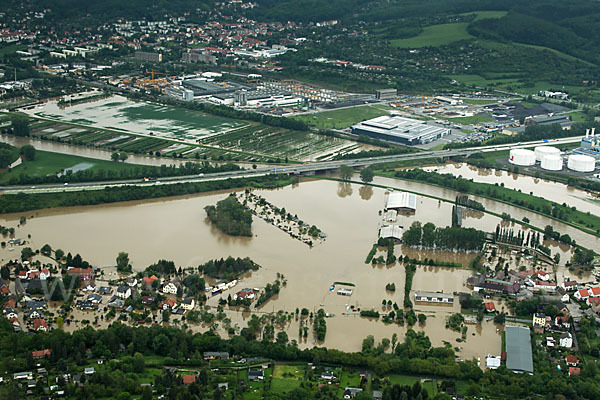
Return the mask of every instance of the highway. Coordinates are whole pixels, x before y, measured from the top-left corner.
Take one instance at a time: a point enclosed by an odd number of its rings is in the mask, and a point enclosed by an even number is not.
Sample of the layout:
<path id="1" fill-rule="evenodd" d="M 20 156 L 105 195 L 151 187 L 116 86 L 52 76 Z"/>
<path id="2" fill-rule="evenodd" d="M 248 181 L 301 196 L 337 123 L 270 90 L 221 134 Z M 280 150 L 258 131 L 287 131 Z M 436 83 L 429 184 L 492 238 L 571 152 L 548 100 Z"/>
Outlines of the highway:
<path id="1" fill-rule="evenodd" d="M 42 193 L 62 191 L 97 190 L 109 187 L 159 185 L 179 183 L 197 182 L 235 178 L 244 178 L 276 174 L 305 174 L 337 169 L 342 165 L 354 167 L 366 167 L 374 164 L 431 158 L 443 158 L 459 156 L 467 156 L 474 153 L 534 147 L 538 145 L 556 145 L 580 142 L 581 136 L 553 139 L 546 142 L 542 140 L 527 142 L 488 146 L 483 146 L 452 150 L 427 151 L 414 153 L 345 160 L 314 162 L 273 167 L 207 174 L 170 177 L 153 180 L 144 180 L 140 179 L 62 184 L 53 184 L 29 186 L 0 186 L 0 193 L 5 194 L 12 194 L 21 192 L 28 193 Z"/>

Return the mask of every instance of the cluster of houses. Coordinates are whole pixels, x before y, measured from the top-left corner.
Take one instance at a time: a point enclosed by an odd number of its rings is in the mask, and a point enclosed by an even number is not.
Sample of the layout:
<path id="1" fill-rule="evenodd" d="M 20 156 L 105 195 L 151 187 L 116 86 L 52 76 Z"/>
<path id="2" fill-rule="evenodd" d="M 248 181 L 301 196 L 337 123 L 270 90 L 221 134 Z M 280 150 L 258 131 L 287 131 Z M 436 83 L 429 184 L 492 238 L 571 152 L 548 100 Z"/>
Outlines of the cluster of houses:
<path id="1" fill-rule="evenodd" d="M 2 307 L 3 316 L 10 322 L 15 332 L 22 332 L 26 327 L 28 331 L 40 332 L 45 332 L 49 330 L 49 326 L 46 320 L 47 308 L 47 302 L 43 299 L 35 299 L 26 295 L 17 300 L 17 296 L 10 296 L 5 302 Z M 18 307 L 23 311 L 19 315 Z"/>

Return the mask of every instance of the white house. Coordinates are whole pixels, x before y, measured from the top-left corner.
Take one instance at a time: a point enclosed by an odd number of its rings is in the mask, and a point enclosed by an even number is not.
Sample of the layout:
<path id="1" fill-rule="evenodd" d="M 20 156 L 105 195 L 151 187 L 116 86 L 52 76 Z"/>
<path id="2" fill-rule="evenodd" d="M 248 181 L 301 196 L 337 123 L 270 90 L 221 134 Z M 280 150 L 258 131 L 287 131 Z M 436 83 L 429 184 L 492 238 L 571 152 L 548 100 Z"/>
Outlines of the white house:
<path id="1" fill-rule="evenodd" d="M 195 300 L 192 298 L 185 298 L 181 303 L 181 307 L 185 310 L 191 310 L 194 308 L 195 304 Z"/>
<path id="2" fill-rule="evenodd" d="M 500 367 L 501 363 L 501 357 L 488 354 L 486 358 L 486 368 L 491 369 L 496 369 Z"/>
<path id="3" fill-rule="evenodd" d="M 177 289 L 177 287 L 174 283 L 170 282 L 163 286 L 162 291 L 165 294 L 177 294 L 178 287 Z"/>
<path id="4" fill-rule="evenodd" d="M 562 334 L 559 341 L 559 345 L 562 347 L 569 348 L 571 348 L 573 344 L 573 341 L 572 336 L 570 332 L 567 332 Z"/>
<path id="5" fill-rule="evenodd" d="M 116 296 L 120 298 L 125 299 L 129 298 L 131 295 L 131 288 L 128 286 L 119 286 L 116 291 Z"/>

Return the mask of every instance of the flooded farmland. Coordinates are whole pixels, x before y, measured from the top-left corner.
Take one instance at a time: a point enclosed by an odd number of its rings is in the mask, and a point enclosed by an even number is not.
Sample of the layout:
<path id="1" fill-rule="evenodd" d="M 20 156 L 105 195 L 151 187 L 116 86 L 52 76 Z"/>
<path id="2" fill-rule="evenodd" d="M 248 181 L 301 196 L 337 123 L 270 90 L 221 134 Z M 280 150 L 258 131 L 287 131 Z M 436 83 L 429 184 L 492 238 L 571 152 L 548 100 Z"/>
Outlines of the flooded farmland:
<path id="1" fill-rule="evenodd" d="M 317 343 L 311 334 L 308 338 L 298 338 L 299 322 L 293 317 L 281 327 L 303 347 L 311 347 L 316 344 L 348 351 L 358 351 L 365 336 L 371 334 L 379 341 L 396 333 L 401 337 L 408 328 L 360 317 L 352 308 L 389 313 L 390 306 L 382 307 L 382 299 L 402 304 L 405 272 L 401 263 L 374 266 L 363 263 L 377 236 L 386 190 L 361 185 L 321 180 L 306 180 L 298 184 L 280 189 L 254 191 L 271 203 L 304 220 L 315 224 L 327 235 L 327 239 L 312 247 L 292 238 L 285 232 L 259 218 L 253 220 L 253 237 L 230 237 L 220 232 L 206 220 L 204 207 L 215 203 L 228 195 L 228 191 L 158 200 L 121 203 L 108 205 L 35 211 L 24 213 L 29 220 L 17 230 L 17 237 L 24 238 L 31 234 L 30 247 L 39 248 L 48 242 L 53 247 L 80 254 L 95 266 L 106 267 L 114 265 L 118 251 L 128 252 L 135 272 L 161 259 L 173 260 L 177 266 L 195 267 L 211 259 L 229 256 L 249 257 L 262 266 L 260 270 L 246 275 L 224 298 L 245 287 L 262 288 L 282 274 L 287 283 L 278 294 L 257 310 L 252 306 L 252 313 L 284 312 L 292 315 L 296 308 L 308 308 L 312 313 L 321 308 L 333 316 L 327 319 L 327 334 L 324 343 Z M 428 316 L 425 325 L 415 325 L 413 329 L 425 331 L 435 346 L 447 342 L 460 349 L 458 356 L 464 359 L 484 358 L 487 353 L 499 354 L 501 341 L 500 328 L 489 320 L 478 326 L 469 324 L 466 342 L 455 341 L 462 335 L 444 328 L 446 318 L 460 309 L 457 299 L 453 306 L 415 305 L 415 311 Z M 412 290 L 455 292 L 466 291 L 465 281 L 471 274 L 470 270 L 419 266 L 413 281 Z M 423 196 L 417 196 L 417 211 L 411 215 L 400 215 L 397 222 L 407 228 L 414 221 L 431 222 L 439 226 L 450 225 L 451 204 Z M 455 262 L 466 266 L 476 254 L 421 250 L 396 245 L 395 254 Z M 391 179 L 377 178 L 375 183 L 427 193 L 452 200 L 456 194 L 448 190 Z M 465 215 L 462 226 L 493 231 L 501 218 L 474 211 Z M 244 328 L 251 313 L 225 308 L 232 327 Z M 355 285 L 351 296 L 340 296 L 329 288 L 334 282 L 347 282 Z M 0 216 L 0 225 L 17 226 L 21 214 Z M 514 215 L 520 210 L 488 201 L 486 208 L 501 212 L 505 209 Z M 0 255 L 4 260 L 17 257 L 17 253 L 2 249 Z M 220 295 L 209 299 L 207 305 L 216 308 Z M 536 224 L 542 227 L 549 223 L 549 219 L 540 216 Z M 384 287 L 389 283 L 394 283 L 397 291 L 387 292 Z M 222 323 L 216 330 L 225 337 L 228 333 Z M 579 242 L 597 240 L 582 233 Z M 208 330 L 209 326 L 191 325 L 192 330 Z M 75 319 L 90 318 L 82 315 Z M 66 329 L 75 329 L 75 324 Z"/>

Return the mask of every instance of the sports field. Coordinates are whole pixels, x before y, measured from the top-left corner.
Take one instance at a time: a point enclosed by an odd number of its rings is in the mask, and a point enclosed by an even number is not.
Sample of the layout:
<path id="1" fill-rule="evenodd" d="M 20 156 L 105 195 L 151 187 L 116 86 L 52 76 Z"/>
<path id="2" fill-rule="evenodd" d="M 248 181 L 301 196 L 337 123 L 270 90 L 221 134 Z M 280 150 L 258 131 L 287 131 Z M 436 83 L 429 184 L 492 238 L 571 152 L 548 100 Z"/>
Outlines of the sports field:
<path id="1" fill-rule="evenodd" d="M 388 115 L 391 108 L 383 105 L 368 105 L 341 109 L 297 116 L 294 118 L 305 122 L 319 129 L 341 129 L 346 128 L 356 123 L 384 115 Z"/>

